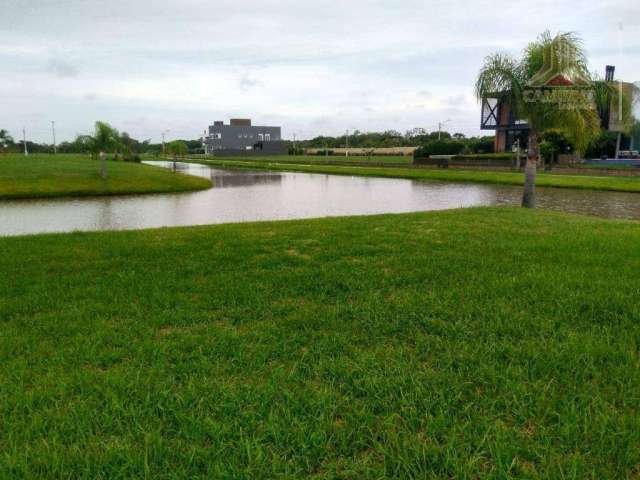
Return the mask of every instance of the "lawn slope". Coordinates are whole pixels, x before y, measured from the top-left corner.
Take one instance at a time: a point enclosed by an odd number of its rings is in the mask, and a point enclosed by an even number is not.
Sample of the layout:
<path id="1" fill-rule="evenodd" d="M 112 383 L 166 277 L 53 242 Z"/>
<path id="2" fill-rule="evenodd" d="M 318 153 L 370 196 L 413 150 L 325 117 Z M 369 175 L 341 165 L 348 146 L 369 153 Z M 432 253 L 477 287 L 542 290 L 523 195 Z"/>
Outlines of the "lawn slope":
<path id="1" fill-rule="evenodd" d="M 333 174 L 413 179 L 418 180 L 425 180 L 513 185 L 523 185 L 524 174 L 520 172 L 476 170 L 421 168 L 383 167 L 300 164 L 250 159 L 219 159 L 211 158 L 205 160 L 197 159 L 191 161 L 226 168 L 246 168 Z M 640 177 L 553 174 L 540 172 L 537 176 L 536 184 L 541 187 L 550 187 L 584 189 L 627 192 L 640 192 Z"/>
<path id="2" fill-rule="evenodd" d="M 83 155 L 32 155 L 28 157 L 17 155 L 2 155 L 0 159 L 0 199 L 102 195 L 110 195 L 143 193 L 177 192 L 210 188 L 211 182 L 203 178 L 173 173 L 169 170 L 135 163 L 107 161 L 108 178 L 103 179 L 100 174 L 100 162 Z"/>
<path id="3" fill-rule="evenodd" d="M 627 478 L 637 474 L 640 461 L 640 374 L 638 355 L 640 340 L 640 225 L 538 211 L 482 208 L 470 210 L 123 232 L 0 238 L 0 478 L 452 478 Z"/>

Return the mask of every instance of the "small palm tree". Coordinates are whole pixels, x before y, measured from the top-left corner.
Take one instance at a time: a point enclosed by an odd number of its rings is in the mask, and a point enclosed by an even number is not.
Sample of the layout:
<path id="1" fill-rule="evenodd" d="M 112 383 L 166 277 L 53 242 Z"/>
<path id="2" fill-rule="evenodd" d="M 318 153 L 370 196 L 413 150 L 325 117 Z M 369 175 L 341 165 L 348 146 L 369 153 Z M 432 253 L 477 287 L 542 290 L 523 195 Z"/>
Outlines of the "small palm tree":
<path id="1" fill-rule="evenodd" d="M 167 146 L 167 152 L 172 155 L 173 159 L 173 169 L 175 172 L 176 168 L 177 157 L 185 155 L 188 153 L 188 148 L 187 144 L 183 141 L 179 140 L 171 141 Z"/>
<path id="2" fill-rule="evenodd" d="M 600 130 L 600 120 L 597 110 L 593 84 L 580 38 L 573 33 L 561 33 L 554 37 L 547 31 L 525 49 L 521 58 L 517 60 L 507 55 L 495 54 L 488 57 L 479 73 L 475 88 L 478 99 L 495 96 L 511 105 L 522 120 L 526 120 L 530 128 L 522 207 L 535 208 L 535 189 L 536 167 L 539 154 L 540 135 L 550 129 L 557 129 L 564 133 L 579 153 L 584 153 L 590 141 L 596 137 Z M 545 93 L 545 89 L 553 95 L 541 96 L 537 92 Z"/>
<path id="3" fill-rule="evenodd" d="M 120 136 L 117 130 L 106 122 L 97 121 L 95 124 L 95 130 L 94 134 L 90 139 L 89 143 L 91 151 L 99 156 L 101 165 L 101 176 L 106 179 L 107 176 L 106 161 L 106 153 L 109 152 L 114 153 L 120 146 Z"/>

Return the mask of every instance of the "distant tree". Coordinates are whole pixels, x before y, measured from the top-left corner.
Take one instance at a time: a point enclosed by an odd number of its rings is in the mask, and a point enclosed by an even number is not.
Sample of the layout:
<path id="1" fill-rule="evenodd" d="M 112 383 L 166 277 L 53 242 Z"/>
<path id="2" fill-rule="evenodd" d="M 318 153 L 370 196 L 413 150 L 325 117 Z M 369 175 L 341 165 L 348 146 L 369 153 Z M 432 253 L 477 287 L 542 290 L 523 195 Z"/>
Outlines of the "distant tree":
<path id="1" fill-rule="evenodd" d="M 434 140 L 443 140 L 452 138 L 452 136 L 449 132 L 443 131 L 435 131 L 428 134 L 429 139 Z"/>
<path id="2" fill-rule="evenodd" d="M 636 120 L 632 127 L 630 132 L 631 138 L 631 149 L 635 149 L 636 150 L 640 149 L 640 120 Z"/>
<path id="3" fill-rule="evenodd" d="M 467 146 L 467 150 L 471 153 L 477 154 L 490 153 L 494 153 L 494 148 L 495 136 L 484 136 L 482 137 L 473 137 L 464 141 Z"/>
<path id="4" fill-rule="evenodd" d="M 73 148 L 75 149 L 75 153 L 80 153 L 91 152 L 92 144 L 92 137 L 89 135 L 77 135 L 73 143 Z"/>
<path id="5" fill-rule="evenodd" d="M 9 149 L 14 146 L 14 141 L 10 134 L 5 130 L 4 129 L 0 129 L 0 151 L 5 152 Z"/>
<path id="6" fill-rule="evenodd" d="M 174 160 L 180 156 L 186 155 L 189 151 L 188 146 L 186 142 L 182 140 L 176 140 L 167 144 L 166 149 L 169 154 L 173 156 Z"/>
<path id="7" fill-rule="evenodd" d="M 454 139 L 458 140 L 462 140 L 466 138 L 466 136 L 462 133 L 454 133 L 453 136 Z"/>
<path id="8" fill-rule="evenodd" d="M 192 154 L 204 153 L 203 149 L 202 142 L 201 140 L 183 140 L 183 141 L 186 145 L 188 149 L 187 153 Z"/>
<path id="9" fill-rule="evenodd" d="M 552 165 L 558 162 L 558 155 L 565 153 L 570 153 L 575 149 L 563 131 L 558 129 L 550 129 L 541 134 L 541 143 L 540 150 L 547 169 L 551 169 Z"/>
<path id="10" fill-rule="evenodd" d="M 122 132 L 120 136 L 120 140 L 121 146 L 123 153 L 123 157 L 125 161 L 132 161 L 138 159 L 138 154 L 140 145 L 139 141 L 133 138 L 126 132 Z"/>
<path id="11" fill-rule="evenodd" d="M 594 139 L 590 143 L 585 153 L 585 158 L 603 158 L 601 157 L 611 158 L 615 157 L 616 149 L 617 133 L 605 130 L 601 130 L 600 134 Z"/>
<path id="12" fill-rule="evenodd" d="M 465 144 L 461 142 L 449 139 L 444 139 L 442 140 L 433 140 L 428 142 L 422 146 L 415 152 L 415 156 L 420 157 L 428 157 L 432 155 L 457 155 L 461 153 L 465 147 Z"/>

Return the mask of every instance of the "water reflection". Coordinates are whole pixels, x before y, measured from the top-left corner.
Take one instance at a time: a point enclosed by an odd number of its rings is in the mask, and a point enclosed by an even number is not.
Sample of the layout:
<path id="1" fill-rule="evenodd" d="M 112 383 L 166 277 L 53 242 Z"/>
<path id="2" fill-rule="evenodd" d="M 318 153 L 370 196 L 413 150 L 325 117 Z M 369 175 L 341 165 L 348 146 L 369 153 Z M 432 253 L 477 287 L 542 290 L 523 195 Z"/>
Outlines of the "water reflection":
<path id="1" fill-rule="evenodd" d="M 204 177 L 212 180 L 216 188 L 229 188 L 249 186 L 263 184 L 280 183 L 282 179 L 282 175 L 276 172 L 262 171 L 249 171 L 227 170 L 212 169 L 205 165 L 176 162 L 175 168 L 173 162 L 161 161 L 155 162 L 144 162 L 147 163 L 175 170 L 181 173 L 187 173 L 192 175 Z"/>
<path id="2" fill-rule="evenodd" d="M 420 182 L 407 180 L 264 171 L 237 171 L 213 169 L 203 165 L 176 163 L 178 172 L 199 175 L 214 180 L 214 189 L 192 193 L 68 199 L 5 201 L 0 203 L 0 235 L 81 230 L 103 230 L 195 225 L 262 220 L 269 220 L 434 210 L 484 205 L 519 205 L 522 188 L 508 186 Z M 562 189 L 540 189 L 538 191 L 538 203 L 541 208 L 608 217 L 640 219 L 640 196 L 636 194 Z M 172 169 L 172 162 L 153 162 Z"/>

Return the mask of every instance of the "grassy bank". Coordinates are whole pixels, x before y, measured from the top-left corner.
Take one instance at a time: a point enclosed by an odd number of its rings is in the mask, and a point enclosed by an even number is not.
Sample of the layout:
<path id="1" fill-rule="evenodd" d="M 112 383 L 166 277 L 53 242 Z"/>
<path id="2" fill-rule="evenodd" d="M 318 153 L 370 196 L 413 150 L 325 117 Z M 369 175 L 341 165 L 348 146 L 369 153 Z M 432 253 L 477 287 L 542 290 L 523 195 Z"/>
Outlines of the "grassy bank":
<path id="1" fill-rule="evenodd" d="M 255 168 L 286 171 L 297 171 L 301 172 L 399 178 L 456 182 L 465 182 L 512 185 L 522 185 L 524 180 L 522 172 L 425 168 L 411 168 L 393 167 L 389 168 L 377 167 L 355 166 L 322 165 L 287 163 L 250 159 L 222 159 L 209 158 L 190 160 L 215 166 L 230 168 Z M 543 187 L 571 188 L 628 192 L 640 192 L 640 177 L 626 177 L 556 174 L 539 172 L 537 178 L 537 185 Z"/>
<path id="2" fill-rule="evenodd" d="M 534 211 L 481 208 L 457 211 L 139 231 L 0 238 L 0 364 L 0 478 L 480 478 L 634 478 L 640 464 L 640 372 L 638 354 L 640 339 L 640 224 Z"/>
<path id="3" fill-rule="evenodd" d="M 210 181 L 198 177 L 176 174 L 168 170 L 135 163 L 107 161 L 108 178 L 104 179 L 100 176 L 100 162 L 83 155 L 33 155 L 26 157 L 19 155 L 1 155 L 0 160 L 0 199 L 72 196 L 109 195 L 143 193 L 176 192 L 203 189 L 211 186 Z"/>
<path id="4" fill-rule="evenodd" d="M 236 159 L 265 163 L 282 163 L 287 164 L 291 163 L 298 164 L 344 164 L 383 165 L 408 166 L 412 164 L 413 160 L 413 156 L 356 156 L 332 155 L 328 156 L 322 155 L 270 155 L 268 156 L 234 157 L 229 157 L 223 160 L 231 160 Z M 191 158 L 196 159 L 207 160 L 212 158 L 211 156 L 199 155 L 190 155 Z"/>

